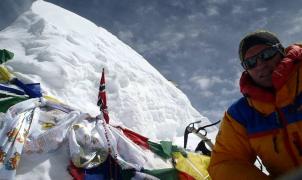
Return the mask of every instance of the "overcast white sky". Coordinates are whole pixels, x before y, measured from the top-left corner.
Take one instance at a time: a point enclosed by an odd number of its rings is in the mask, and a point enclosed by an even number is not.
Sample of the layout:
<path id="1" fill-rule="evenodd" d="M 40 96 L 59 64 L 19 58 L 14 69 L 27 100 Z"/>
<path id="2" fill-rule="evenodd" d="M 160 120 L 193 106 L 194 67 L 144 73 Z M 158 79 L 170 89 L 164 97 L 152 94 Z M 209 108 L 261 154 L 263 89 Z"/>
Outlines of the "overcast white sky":
<path id="1" fill-rule="evenodd" d="M 178 86 L 189 98 L 195 108 L 212 121 L 216 121 L 222 116 L 225 109 L 240 96 L 238 85 L 238 81 L 242 70 L 239 64 L 237 49 L 240 40 L 246 33 L 259 29 L 267 29 L 279 35 L 281 41 L 285 45 L 302 40 L 302 11 L 299 0 L 286 1 L 282 0 L 195 0 L 93 0 L 86 1 L 79 0 L 47 0 L 90 20 L 99 26 L 103 27 L 118 37 L 142 55 L 168 79 L 175 82 Z M 0 7 L 0 16 L 5 18 L 0 18 L 0 25 L 1 29 L 12 22 L 19 12 L 29 6 L 31 0 L 2 0 Z"/>

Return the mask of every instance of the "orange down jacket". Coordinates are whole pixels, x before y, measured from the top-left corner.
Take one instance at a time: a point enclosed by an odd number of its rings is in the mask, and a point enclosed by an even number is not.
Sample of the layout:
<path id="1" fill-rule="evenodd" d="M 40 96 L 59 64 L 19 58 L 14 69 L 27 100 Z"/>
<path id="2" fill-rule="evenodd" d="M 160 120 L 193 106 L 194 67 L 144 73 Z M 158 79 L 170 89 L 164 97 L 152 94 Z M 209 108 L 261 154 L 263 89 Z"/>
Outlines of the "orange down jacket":
<path id="1" fill-rule="evenodd" d="M 248 74 L 244 72 L 240 80 L 240 86 L 243 97 L 229 107 L 225 114 L 222 122 L 220 128 L 212 154 L 208 171 L 213 180 L 257 179 L 271 179 L 290 171 L 302 165 L 302 67 L 302 48 L 297 45 L 293 45 L 286 48 L 286 55 L 277 67 L 273 73 L 272 78 L 275 91 L 272 93 L 255 85 Z M 270 175 L 268 177 L 253 165 L 258 155 Z"/>

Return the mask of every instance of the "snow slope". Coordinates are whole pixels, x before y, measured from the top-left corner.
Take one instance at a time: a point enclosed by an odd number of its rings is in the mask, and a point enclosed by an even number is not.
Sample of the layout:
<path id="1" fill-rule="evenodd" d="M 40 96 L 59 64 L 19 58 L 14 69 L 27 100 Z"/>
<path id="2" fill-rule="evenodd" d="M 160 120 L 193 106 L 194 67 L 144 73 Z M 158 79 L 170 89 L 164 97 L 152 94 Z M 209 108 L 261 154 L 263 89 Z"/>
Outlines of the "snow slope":
<path id="1" fill-rule="evenodd" d="M 92 115 L 97 115 L 99 111 L 96 105 L 100 73 L 103 67 L 106 71 L 106 85 L 109 111 L 112 123 L 120 123 L 146 136 L 156 139 L 170 139 L 183 134 L 185 126 L 190 122 L 201 120 L 205 124 L 211 123 L 192 107 L 187 97 L 169 81 L 168 81 L 140 55 L 113 35 L 104 29 L 81 17 L 60 7 L 44 1 L 40 0 L 34 2 L 31 8 L 23 14 L 10 26 L 0 32 L 0 46 L 15 53 L 15 58 L 7 64 L 11 71 L 15 72 L 18 77 L 26 82 L 40 82 L 44 90 L 64 102 Z"/>

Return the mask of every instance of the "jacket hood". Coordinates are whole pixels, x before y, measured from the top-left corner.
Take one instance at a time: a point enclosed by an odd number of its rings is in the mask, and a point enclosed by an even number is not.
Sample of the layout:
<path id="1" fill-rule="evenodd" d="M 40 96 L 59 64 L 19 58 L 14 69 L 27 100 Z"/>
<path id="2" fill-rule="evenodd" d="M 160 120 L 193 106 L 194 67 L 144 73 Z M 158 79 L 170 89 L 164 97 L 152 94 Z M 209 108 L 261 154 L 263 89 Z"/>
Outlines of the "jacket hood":
<path id="1" fill-rule="evenodd" d="M 302 48 L 298 45 L 292 45 L 285 49 L 286 54 L 282 61 L 280 62 L 274 71 L 272 75 L 272 79 L 273 85 L 274 90 L 277 91 L 286 83 L 289 78 L 291 74 L 298 64 L 298 63 L 302 61 Z M 274 92 L 272 92 L 264 88 L 259 86 L 254 82 L 250 76 L 247 71 L 244 71 L 240 79 L 240 90 L 243 95 L 259 101 L 266 102 L 274 102 L 275 100 L 275 96 Z"/>

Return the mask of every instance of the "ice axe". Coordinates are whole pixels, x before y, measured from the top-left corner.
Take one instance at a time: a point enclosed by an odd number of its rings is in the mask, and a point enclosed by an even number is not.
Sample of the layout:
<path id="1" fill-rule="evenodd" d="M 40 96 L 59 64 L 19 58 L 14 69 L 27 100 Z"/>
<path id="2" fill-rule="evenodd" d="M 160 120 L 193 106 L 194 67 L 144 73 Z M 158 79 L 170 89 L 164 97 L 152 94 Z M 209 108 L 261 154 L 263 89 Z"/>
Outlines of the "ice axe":
<path id="1" fill-rule="evenodd" d="M 209 155 L 213 148 L 213 144 L 210 139 L 206 138 L 207 132 L 205 128 L 218 124 L 220 121 L 220 120 L 218 121 L 214 123 L 197 128 L 194 125 L 202 122 L 200 121 L 198 121 L 191 123 L 186 127 L 184 135 L 184 148 L 188 147 L 187 146 L 188 139 L 188 135 L 191 133 L 193 133 L 198 136 L 201 140 L 196 149 L 194 150 L 197 151 L 199 150 L 203 152 L 203 154 Z M 209 146 L 210 150 L 207 149 L 205 145 L 206 144 Z M 202 130 L 205 133 L 201 133 Z"/>

